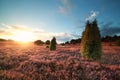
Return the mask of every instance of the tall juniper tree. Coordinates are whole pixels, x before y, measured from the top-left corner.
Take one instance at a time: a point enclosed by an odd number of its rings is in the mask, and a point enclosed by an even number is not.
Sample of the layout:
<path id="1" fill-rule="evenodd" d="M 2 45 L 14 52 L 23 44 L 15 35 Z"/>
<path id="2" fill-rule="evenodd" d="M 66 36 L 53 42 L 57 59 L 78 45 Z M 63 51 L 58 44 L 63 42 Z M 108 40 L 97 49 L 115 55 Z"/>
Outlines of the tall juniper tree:
<path id="1" fill-rule="evenodd" d="M 51 41 L 50 46 L 50 50 L 56 50 L 56 46 L 57 42 L 56 44 L 56 38 L 54 36 L 53 39 Z"/>
<path id="2" fill-rule="evenodd" d="M 101 57 L 102 52 L 101 49 L 101 38 L 99 29 L 97 23 L 96 18 L 91 24 L 88 20 L 85 27 L 85 29 L 82 34 L 81 49 L 81 54 L 83 57 L 95 60 L 99 60 Z"/>

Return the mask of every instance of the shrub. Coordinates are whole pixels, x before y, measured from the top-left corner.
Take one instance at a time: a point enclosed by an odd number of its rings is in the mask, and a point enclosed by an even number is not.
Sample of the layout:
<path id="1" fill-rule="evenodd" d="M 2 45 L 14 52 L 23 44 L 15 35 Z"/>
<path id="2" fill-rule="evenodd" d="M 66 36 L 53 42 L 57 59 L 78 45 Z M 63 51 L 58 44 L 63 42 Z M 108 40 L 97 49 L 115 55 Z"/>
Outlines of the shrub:
<path id="1" fill-rule="evenodd" d="M 115 42 L 116 45 L 119 46 L 120 46 L 120 39 L 117 39 Z"/>
<path id="2" fill-rule="evenodd" d="M 64 43 L 59 44 L 62 46 L 63 46 L 66 44 Z"/>
<path id="3" fill-rule="evenodd" d="M 39 45 L 45 44 L 44 43 L 44 42 L 40 40 L 38 40 L 34 42 L 34 44 Z"/>
<path id="4" fill-rule="evenodd" d="M 48 40 L 44 43 L 47 45 L 50 45 L 50 40 Z"/>
<path id="5" fill-rule="evenodd" d="M 97 25 L 97 21 L 95 20 L 91 23 L 88 21 L 87 21 L 85 29 L 83 32 L 82 36 L 81 47 L 81 54 L 83 57 L 91 59 L 96 60 L 101 58 L 101 42 L 100 33 Z"/>
<path id="6" fill-rule="evenodd" d="M 51 41 L 50 46 L 50 50 L 56 50 L 56 46 L 57 42 L 56 44 L 56 38 L 54 36 L 53 39 Z"/>
<path id="7" fill-rule="evenodd" d="M 49 48 L 48 44 L 46 47 L 47 48 Z"/>

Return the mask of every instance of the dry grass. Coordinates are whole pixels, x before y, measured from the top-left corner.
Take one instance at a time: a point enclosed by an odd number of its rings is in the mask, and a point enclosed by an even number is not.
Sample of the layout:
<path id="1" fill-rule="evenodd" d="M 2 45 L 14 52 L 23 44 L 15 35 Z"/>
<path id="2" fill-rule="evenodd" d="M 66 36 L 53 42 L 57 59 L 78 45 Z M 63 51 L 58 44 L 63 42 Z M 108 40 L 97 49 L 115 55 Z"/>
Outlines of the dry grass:
<path id="1" fill-rule="evenodd" d="M 68 45 L 63 47 L 59 45 L 57 46 L 57 50 L 55 51 L 51 51 L 43 45 L 44 46 L 38 46 L 31 44 L 27 45 L 13 44 L 6 44 L 0 43 L 0 80 L 120 80 L 120 47 L 115 46 L 103 45 L 103 55 L 101 61 L 92 61 L 86 60 L 80 56 L 80 50 L 79 46 L 81 45 Z"/>

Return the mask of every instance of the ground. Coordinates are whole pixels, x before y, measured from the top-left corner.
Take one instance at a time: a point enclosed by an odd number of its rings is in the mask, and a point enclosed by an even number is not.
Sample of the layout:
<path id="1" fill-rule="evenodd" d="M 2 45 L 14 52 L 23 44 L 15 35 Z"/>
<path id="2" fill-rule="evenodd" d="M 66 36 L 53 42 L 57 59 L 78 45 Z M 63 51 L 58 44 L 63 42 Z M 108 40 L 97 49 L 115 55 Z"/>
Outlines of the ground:
<path id="1" fill-rule="evenodd" d="M 68 45 L 63 46 L 57 45 L 57 50 L 53 51 L 50 51 L 48 47 L 47 49 L 45 45 L 38 46 L 31 43 L 32 44 L 26 44 L 20 43 L 22 44 L 14 43 L 2 43 L 4 42 L 0 43 L 0 80 L 120 80 L 120 48 L 119 46 L 103 44 L 102 46 L 103 48 L 103 52 L 102 59 L 99 61 L 95 61 L 87 60 L 81 57 L 80 54 L 80 44 Z"/>

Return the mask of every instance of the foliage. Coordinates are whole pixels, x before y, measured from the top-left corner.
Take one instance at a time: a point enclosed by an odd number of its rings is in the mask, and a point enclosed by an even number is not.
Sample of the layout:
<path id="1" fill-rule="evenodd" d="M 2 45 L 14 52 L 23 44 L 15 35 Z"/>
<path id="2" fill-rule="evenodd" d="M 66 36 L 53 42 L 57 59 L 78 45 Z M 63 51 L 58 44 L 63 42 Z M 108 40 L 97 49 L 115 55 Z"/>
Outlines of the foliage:
<path id="1" fill-rule="evenodd" d="M 48 44 L 46 47 L 47 48 L 49 48 Z"/>
<path id="2" fill-rule="evenodd" d="M 63 46 L 66 44 L 64 43 L 59 44 L 62 46 Z"/>
<path id="3" fill-rule="evenodd" d="M 56 46 L 57 42 L 56 44 L 56 38 L 54 36 L 53 39 L 51 41 L 50 46 L 50 50 L 56 50 Z"/>
<path id="4" fill-rule="evenodd" d="M 98 59 L 98 61 L 101 57 L 101 42 L 100 33 L 97 25 L 97 21 L 95 20 L 91 23 L 88 21 L 87 21 L 85 29 L 82 34 L 81 49 L 81 55 L 86 58 L 96 60 Z"/>
<path id="5" fill-rule="evenodd" d="M 114 35 L 115 36 L 110 36 L 106 35 L 108 36 L 102 37 L 101 41 L 102 39 L 102 42 L 114 42 L 119 39 L 120 39 L 120 36 Z"/>
<path id="6" fill-rule="evenodd" d="M 47 45 L 50 45 L 50 40 L 48 40 L 44 43 Z"/>
<path id="7" fill-rule="evenodd" d="M 117 39 L 115 42 L 116 45 L 119 46 L 120 46 L 120 39 Z"/>
<path id="8" fill-rule="evenodd" d="M 67 44 L 70 44 L 69 41 L 67 41 L 63 43 L 60 43 L 61 46 L 63 46 Z"/>
<path id="9" fill-rule="evenodd" d="M 81 41 L 81 39 L 79 38 L 77 39 L 72 39 L 70 42 L 70 44 L 74 44 L 82 42 Z"/>
<path id="10" fill-rule="evenodd" d="M 4 39 L 0 39 L 0 41 L 7 41 Z"/>
<path id="11" fill-rule="evenodd" d="M 39 45 L 45 44 L 44 43 L 44 42 L 40 40 L 38 40 L 34 42 L 34 44 Z"/>
<path id="12" fill-rule="evenodd" d="M 65 44 L 69 44 L 69 41 L 68 41 L 66 42 L 65 43 Z"/>
<path id="13" fill-rule="evenodd" d="M 116 35 L 112 36 L 108 35 L 104 36 L 101 38 L 102 43 L 103 42 L 116 42 L 117 39 L 120 39 L 120 36 Z M 71 40 L 64 43 L 65 44 L 76 44 L 81 42 L 81 38 L 77 38 L 79 39 L 71 39 Z"/>
<path id="14" fill-rule="evenodd" d="M 8 39 L 8 40 L 0 38 L 0 42 L 14 42 L 14 40 Z"/>

